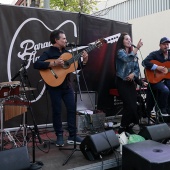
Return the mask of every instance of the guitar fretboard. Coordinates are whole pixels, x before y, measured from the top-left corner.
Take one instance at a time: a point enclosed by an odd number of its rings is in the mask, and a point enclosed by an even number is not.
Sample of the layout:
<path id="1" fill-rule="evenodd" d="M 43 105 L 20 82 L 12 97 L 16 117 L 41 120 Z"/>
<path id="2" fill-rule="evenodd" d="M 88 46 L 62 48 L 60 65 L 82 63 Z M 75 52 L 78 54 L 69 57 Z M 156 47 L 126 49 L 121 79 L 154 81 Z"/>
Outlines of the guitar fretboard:
<path id="1" fill-rule="evenodd" d="M 70 59 L 66 61 L 69 63 L 70 66 L 74 61 L 78 61 L 81 56 L 83 52 L 79 52 L 81 53 L 77 54 Z M 94 45 L 90 45 L 89 47 L 84 50 L 88 53 L 97 47 L 95 43 Z"/>

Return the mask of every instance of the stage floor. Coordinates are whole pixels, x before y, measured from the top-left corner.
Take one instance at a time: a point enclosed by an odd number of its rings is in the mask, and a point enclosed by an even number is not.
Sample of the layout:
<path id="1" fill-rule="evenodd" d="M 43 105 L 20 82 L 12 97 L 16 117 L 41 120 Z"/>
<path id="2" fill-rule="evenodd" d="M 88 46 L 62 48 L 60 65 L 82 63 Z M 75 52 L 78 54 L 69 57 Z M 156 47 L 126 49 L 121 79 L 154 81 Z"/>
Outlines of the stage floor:
<path id="1" fill-rule="evenodd" d="M 46 128 L 44 127 L 38 127 L 39 131 L 40 137 L 43 143 L 41 145 L 39 140 L 36 136 L 35 147 L 35 152 L 34 152 L 33 148 L 33 144 L 31 131 L 29 127 L 27 130 L 28 130 L 26 139 L 25 139 L 27 142 L 26 146 L 27 146 L 30 162 L 33 162 L 35 165 L 42 162 L 43 166 L 39 169 L 46 170 L 87 170 L 85 169 L 92 170 L 97 170 L 106 169 L 115 169 L 113 168 L 121 169 L 121 165 L 122 161 L 121 155 L 119 151 L 115 151 L 114 153 L 107 155 L 103 156 L 103 158 L 98 160 L 90 161 L 85 158 L 83 154 L 79 149 L 79 145 L 77 145 L 74 149 L 74 145 L 68 145 L 66 142 L 68 134 L 68 133 L 65 126 L 64 129 L 65 129 L 64 134 L 65 144 L 64 148 L 68 148 L 68 150 L 59 150 L 59 147 L 56 147 L 55 143 L 56 141 L 56 136 L 52 127 L 47 126 Z M 17 147 L 19 147 L 23 145 L 23 129 L 20 129 L 20 130 L 16 132 L 16 130 L 12 131 L 10 131 L 10 135 L 15 139 Z M 6 149 L 14 148 L 16 147 L 13 142 L 9 142 L 9 138 L 6 134 L 5 136 L 4 147 Z M 79 132 L 79 136 L 86 137 L 86 135 L 95 134 L 87 130 L 86 134 L 85 132 Z M 120 117 L 118 116 L 113 118 L 113 122 L 115 122 L 119 123 L 120 119 Z M 118 127 L 120 126 L 113 125 L 116 127 L 112 128 L 117 134 Z M 112 117 L 108 117 L 108 121 L 112 121 Z M 74 152 L 73 152 L 75 148 L 76 149 L 78 149 Z M 67 160 L 67 158 L 69 162 L 64 162 Z M 68 158 L 70 156 L 69 160 Z"/>
<path id="2" fill-rule="evenodd" d="M 35 147 L 35 157 L 34 155 L 32 137 L 31 132 L 32 131 L 28 130 L 27 141 L 28 141 L 27 145 L 30 161 L 31 162 L 35 162 L 36 165 L 42 162 L 43 163 L 42 170 L 73 170 L 81 170 L 85 169 L 94 170 L 99 170 L 103 165 L 103 169 L 110 169 L 115 167 L 119 167 L 121 164 L 121 157 L 120 153 L 116 151 L 113 153 L 108 155 L 104 155 L 102 159 L 100 159 L 92 161 L 87 160 L 79 149 L 79 145 L 76 146 L 67 144 L 67 139 L 68 133 L 65 129 L 64 133 L 65 145 L 63 148 L 67 148 L 70 150 L 59 150 L 59 147 L 56 147 L 55 143 L 56 141 L 56 136 L 53 130 L 53 128 L 39 128 L 39 131 L 40 137 L 43 142 L 41 145 L 38 138 L 36 138 Z M 22 129 L 17 133 L 16 137 L 15 134 L 17 132 L 10 132 L 13 137 L 15 138 L 16 144 L 17 144 L 19 148 L 21 144 L 22 146 L 23 140 L 23 133 Z M 14 145 L 13 147 L 13 142 L 10 142 L 5 144 L 5 149 L 14 148 L 16 147 Z M 80 133 L 81 136 L 84 137 L 91 132 L 87 132 L 89 133 Z M 9 141 L 7 137 L 5 137 L 7 142 L 8 141 Z M 71 157 L 68 159 L 69 155 Z"/>
<path id="3" fill-rule="evenodd" d="M 43 140 L 45 139 L 47 145 L 45 149 L 43 145 L 38 144 L 38 147 L 36 147 L 35 154 L 35 161 L 40 161 L 44 164 L 42 167 L 43 170 L 67 170 L 65 169 L 72 170 L 76 170 L 89 169 L 94 170 L 101 169 L 102 165 L 103 167 L 103 169 L 109 169 L 115 167 L 117 167 L 121 162 L 121 158 L 120 154 L 116 153 L 117 157 L 116 159 L 115 154 L 107 155 L 103 156 L 103 162 L 100 160 L 90 161 L 85 158 L 83 154 L 79 149 L 79 145 L 77 145 L 76 149 L 77 149 L 74 153 L 74 145 L 70 145 L 66 144 L 66 139 L 65 142 L 65 146 L 62 148 L 67 148 L 72 150 L 59 150 L 59 148 L 55 146 L 55 141 L 56 139 L 52 133 L 52 131 L 50 135 L 48 132 L 48 136 L 51 136 L 51 142 L 47 142 L 49 139 L 45 137 L 47 135 L 41 135 Z M 31 161 L 32 159 L 32 149 L 29 145 L 28 149 L 30 157 Z M 49 153 L 45 153 L 40 150 L 47 151 L 49 149 Z M 64 166 L 63 163 L 68 159 L 68 160 L 68 161 Z M 67 157 L 71 156 L 70 159 Z M 72 152 L 73 154 L 71 157 Z M 53 135 L 54 138 L 52 138 Z M 67 137 L 64 138 L 67 139 Z M 50 146 L 50 150 L 49 147 L 49 145 Z M 41 148 L 41 150 L 40 149 L 38 148 Z"/>

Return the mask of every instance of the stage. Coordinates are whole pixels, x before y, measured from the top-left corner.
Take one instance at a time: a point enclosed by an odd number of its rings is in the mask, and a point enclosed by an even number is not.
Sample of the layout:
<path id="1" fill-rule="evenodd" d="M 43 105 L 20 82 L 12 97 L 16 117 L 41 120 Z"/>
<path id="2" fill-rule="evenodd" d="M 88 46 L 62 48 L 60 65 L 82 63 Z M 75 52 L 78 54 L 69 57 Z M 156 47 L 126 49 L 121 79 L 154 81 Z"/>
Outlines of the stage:
<path id="1" fill-rule="evenodd" d="M 66 143 L 68 132 L 66 131 L 64 132 L 65 146 L 62 148 L 67 148 L 71 150 L 60 150 L 58 149 L 60 148 L 55 146 L 56 137 L 53 128 L 39 128 L 39 131 L 40 137 L 43 143 L 41 145 L 38 138 L 36 138 L 35 147 L 35 152 L 34 154 L 33 146 L 32 135 L 28 129 L 27 141 L 28 140 L 27 146 L 29 158 L 29 161 L 39 166 L 42 162 L 43 165 L 41 169 L 44 170 L 57 170 L 55 169 L 62 170 L 80 170 L 84 169 L 95 170 L 101 169 L 102 166 L 104 170 L 105 169 L 110 169 L 115 167 L 119 167 L 121 164 L 121 155 L 116 151 L 113 153 L 106 155 L 104 155 L 102 159 L 97 159 L 93 161 L 90 161 L 85 158 L 83 154 L 79 149 L 79 145 L 75 146 L 77 150 L 73 153 L 73 149 L 75 149 L 74 145 L 70 145 Z M 17 158 L 18 156 L 18 162 L 15 163 L 19 163 L 20 157 L 22 156 L 17 150 L 22 144 L 23 139 L 22 135 L 22 129 L 16 136 L 15 138 L 14 134 L 17 132 L 10 132 L 11 136 L 14 137 L 18 148 L 14 147 L 13 142 L 10 142 L 8 140 L 7 136 L 6 139 L 9 143 L 5 143 L 5 149 L 8 149 L 13 147 L 15 149 L 9 149 L 11 150 L 11 154 L 14 154 Z M 67 158 L 71 155 L 72 152 L 73 154 L 67 162 Z M 87 136 L 85 135 L 87 134 L 79 134 L 83 137 Z"/>
<path id="2" fill-rule="evenodd" d="M 88 161 L 83 154 L 79 149 L 79 145 L 74 148 L 74 145 L 68 145 L 66 142 L 68 134 L 67 130 L 67 124 L 63 122 L 64 132 L 65 146 L 62 148 L 68 148 L 68 150 L 61 150 L 55 146 L 56 138 L 52 125 L 40 126 L 38 125 L 39 134 L 41 141 L 39 139 L 37 135 L 35 142 L 35 145 L 33 145 L 32 135 L 31 131 L 34 127 L 32 126 L 28 127 L 28 130 L 26 140 L 26 146 L 28 153 L 29 163 L 33 162 L 33 165 L 38 165 L 43 164 L 40 169 L 45 170 L 57 170 L 55 169 L 62 170 L 83 170 L 87 169 L 90 170 L 109 169 L 113 169 L 118 170 L 122 168 L 122 157 L 119 146 L 113 153 L 106 154 L 102 156 L 102 159 L 96 159 L 93 161 Z M 163 140 L 168 138 L 168 141 L 166 145 L 160 143 L 160 147 L 169 145 L 169 139 L 170 135 L 169 130 L 169 124 L 159 123 L 161 124 L 153 124 L 147 127 L 147 124 L 143 124 L 144 136 L 148 137 L 148 139 L 153 139 L 153 141 L 157 141 L 158 138 L 163 139 Z M 17 159 L 16 163 L 20 163 L 19 161 L 23 155 L 18 152 L 18 148 L 22 147 L 23 143 L 23 129 L 14 128 L 12 129 L 5 129 L 6 131 L 10 131 L 10 135 L 16 140 L 16 145 L 11 141 L 9 140 L 9 136 L 5 135 L 4 150 L 10 149 L 11 153 L 8 155 L 12 155 L 14 154 Z M 77 133 L 82 137 L 85 138 L 89 135 L 94 135 L 94 131 L 92 132 L 88 131 L 84 132 L 81 131 Z M 107 120 L 119 123 L 121 115 L 114 117 L 107 117 L 106 121 Z M 118 127 L 114 127 L 110 128 L 105 130 L 114 130 L 115 134 L 117 134 Z M 12 164 L 12 161 L 8 160 L 11 159 L 7 157 L 8 161 Z M 78 149 L 74 153 L 72 149 Z M 129 159 L 128 155 L 125 160 Z M 103 132 L 95 132 L 99 134 Z M 141 153 L 145 153 L 143 150 L 143 148 Z M 131 152 L 134 156 L 133 150 Z M 137 135 L 139 131 L 136 131 Z M 68 159 L 69 155 L 71 158 Z M 15 148 L 11 150 L 10 148 Z M 71 154 L 71 153 L 73 153 L 72 157 Z M 139 150 L 141 149 L 137 147 Z M 152 165 L 152 161 L 150 164 Z M 166 162 L 169 163 L 170 161 Z M 0 154 L 1 157 L 1 151 Z M 169 157 L 166 158 L 169 159 Z M 140 163 L 140 160 L 138 159 Z M 144 145 L 143 146 L 145 149 Z"/>
<path id="3" fill-rule="evenodd" d="M 78 144 L 77 146 L 67 144 L 67 136 L 69 135 L 67 129 L 67 123 L 63 121 L 64 134 L 65 144 L 63 148 L 67 148 L 71 150 L 59 150 L 59 147 L 56 147 L 55 143 L 56 141 L 56 136 L 52 126 L 52 124 L 37 125 L 41 141 L 36 134 L 35 146 L 35 150 L 34 152 L 32 133 L 31 134 L 32 128 L 34 131 L 34 126 L 29 126 L 27 125 L 23 127 L 8 128 L 4 129 L 5 134 L 3 132 L 4 137 L 3 144 L 4 145 L 3 150 L 11 150 L 10 155 L 15 154 L 19 162 L 21 154 L 16 150 L 21 147 L 22 147 L 24 143 L 27 149 L 29 157 L 29 161 L 38 164 L 35 162 L 43 162 L 42 170 L 48 170 L 59 169 L 63 170 L 67 169 L 72 170 L 91 169 L 95 170 L 103 168 L 104 169 L 110 169 L 116 167 L 120 167 L 121 163 L 121 155 L 118 149 L 114 153 L 102 155 L 102 159 L 96 159 L 92 161 L 87 160 L 80 149 Z M 102 129 L 85 130 L 81 129 L 83 127 L 80 126 L 81 122 L 77 122 L 79 125 L 78 130 L 79 128 L 78 134 L 84 139 L 87 135 L 100 134 Z M 110 128 L 105 130 L 114 130 L 117 134 L 117 130 L 120 124 L 121 115 L 117 115 L 116 117 L 112 116 L 106 118 L 106 122 L 114 122 L 114 127 Z M 71 154 L 72 153 L 74 154 L 67 160 L 67 159 Z M 77 150 L 73 153 L 75 148 Z M 23 137 L 24 134 L 27 137 Z M 1 150 L 0 153 L 1 156 Z"/>
<path id="4" fill-rule="evenodd" d="M 43 162 L 44 166 L 41 168 L 44 170 L 57 170 L 55 169 L 64 170 L 66 169 L 71 170 L 78 170 L 87 169 L 96 170 L 101 169 L 102 165 L 103 167 L 103 169 L 108 169 L 119 166 L 117 164 L 121 165 L 121 157 L 119 153 L 119 158 L 117 158 L 116 159 L 114 154 L 103 156 L 103 162 L 100 160 L 90 161 L 85 158 L 81 151 L 75 151 L 74 153 L 65 165 L 62 164 L 67 160 L 68 156 L 72 153 L 73 150 L 59 150 L 59 148 L 54 145 L 56 144 L 52 143 L 51 142 L 49 153 L 44 153 L 37 148 L 36 149 L 36 161 L 40 161 Z M 68 148 L 72 149 L 75 147 L 72 145 L 65 144 L 64 148 Z M 31 147 L 28 147 L 29 154 L 31 155 L 32 152 Z M 77 149 L 79 149 L 79 147 L 77 144 Z M 54 143 L 56 139 L 54 137 Z M 43 148 L 44 149 L 42 145 L 41 148 Z"/>

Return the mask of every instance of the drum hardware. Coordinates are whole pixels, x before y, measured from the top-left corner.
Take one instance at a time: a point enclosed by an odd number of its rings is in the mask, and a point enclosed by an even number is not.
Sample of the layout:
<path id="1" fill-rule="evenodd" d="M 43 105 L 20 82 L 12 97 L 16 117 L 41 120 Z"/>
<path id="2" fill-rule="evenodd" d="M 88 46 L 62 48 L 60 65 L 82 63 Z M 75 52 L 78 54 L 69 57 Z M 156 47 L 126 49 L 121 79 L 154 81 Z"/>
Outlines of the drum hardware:
<path id="1" fill-rule="evenodd" d="M 27 103 L 27 98 L 25 93 L 21 93 L 19 97 L 21 101 L 26 101 Z"/>
<path id="2" fill-rule="evenodd" d="M 20 92 L 27 91 L 32 91 L 37 89 L 33 87 L 20 87 L 19 90 Z"/>
<path id="3" fill-rule="evenodd" d="M 20 142 L 18 138 L 16 137 L 19 131 L 22 130 L 23 144 L 24 147 L 27 143 L 27 139 L 26 141 L 27 135 L 27 129 L 28 127 L 25 120 L 26 120 L 26 116 L 27 108 L 30 104 L 24 97 L 22 98 L 17 96 L 18 99 L 8 100 L 7 99 L 4 103 L 5 108 L 4 106 L 5 114 L 5 121 L 10 119 L 19 115 L 22 115 L 23 116 L 22 123 L 20 126 L 20 128 L 16 131 L 14 135 L 15 139 Z"/>
<path id="4" fill-rule="evenodd" d="M 4 135 L 6 135 L 8 137 L 9 141 L 13 143 L 16 148 L 17 146 L 17 145 L 14 138 L 13 137 L 10 133 L 10 132 L 4 130 L 3 122 L 8 120 L 19 115 L 23 114 L 23 125 L 21 126 L 26 127 L 25 122 L 25 112 L 27 111 L 27 107 L 30 103 L 27 101 L 25 101 L 25 98 L 21 98 L 19 92 L 20 81 L 15 81 L 13 82 L 4 82 L 0 83 L 0 113 L 1 123 L 0 136 L 0 140 L 1 144 L 0 145 L 0 149 L 3 150 L 4 148 Z M 24 145 L 25 144 L 26 134 L 25 128 L 23 130 Z"/>
<path id="5" fill-rule="evenodd" d="M 13 143 L 16 148 L 17 146 L 17 145 L 14 139 L 10 133 L 10 132 L 5 130 L 4 127 L 3 123 L 4 121 L 4 107 L 5 99 L 1 101 L 0 104 L 0 116 L 1 122 L 0 137 L 0 149 L 1 151 L 4 150 L 4 134 L 8 137 L 9 141 Z"/>
<path id="6" fill-rule="evenodd" d="M 21 130 L 22 130 L 23 144 L 23 146 L 27 145 L 27 137 L 29 125 L 28 127 L 25 120 L 26 120 L 26 112 L 23 113 L 23 118 L 22 123 L 24 123 L 20 125 L 19 129 L 15 132 L 14 136 L 19 142 L 19 139 L 17 137 L 18 132 Z"/>
<path id="7" fill-rule="evenodd" d="M 3 101 L 1 101 L 0 104 L 0 113 L 1 123 L 0 136 L 0 148 L 1 152 L 3 149 L 3 145 L 4 133 L 3 120 L 3 113 L 4 115 L 3 110 Z"/>
<path id="8" fill-rule="evenodd" d="M 16 81 L 12 82 L 4 82 L 0 83 L 0 110 L 1 125 L 0 134 L 0 150 L 3 150 L 4 144 L 3 145 L 4 134 L 6 134 L 4 130 L 4 124 L 3 126 L 4 116 L 4 103 L 11 98 L 9 97 L 12 96 L 10 97 L 14 96 L 12 97 L 17 96 L 19 96 L 19 89 L 20 83 L 19 81 Z M 12 140 L 13 142 L 15 141 L 13 140 Z M 10 139 L 12 139 L 11 137 Z M 9 133 L 8 134 L 9 136 Z M 14 144 L 15 146 L 15 143 Z"/>
<path id="9" fill-rule="evenodd" d="M 18 146 L 15 141 L 15 140 L 9 131 L 4 130 L 5 135 L 8 137 L 9 141 L 13 143 L 16 148 L 18 147 Z"/>
<path id="10" fill-rule="evenodd" d="M 26 100 L 29 104 L 27 108 L 29 109 L 33 122 L 34 128 L 32 129 L 30 128 L 32 133 L 33 143 L 33 149 L 35 144 L 34 139 L 34 138 L 38 138 L 40 144 L 42 144 L 42 141 L 40 137 L 39 132 L 35 119 L 32 108 L 30 104 L 30 101 L 28 97 L 27 91 L 31 91 L 31 93 L 35 100 L 35 96 L 33 92 L 34 89 L 31 89 L 31 84 L 28 78 L 27 71 L 25 66 L 27 65 L 27 61 L 25 60 L 23 60 L 23 64 L 21 64 L 21 68 L 20 69 L 14 76 L 11 80 L 13 81 L 13 80 L 19 76 L 20 76 L 21 84 L 20 92 L 21 91 L 22 91 L 24 96 Z M 33 150 L 33 162 L 31 167 L 34 167 L 32 166 L 36 165 L 35 158 L 35 152 L 34 154 L 35 149 L 34 148 Z M 26 125 L 25 118 L 26 115 L 24 113 L 23 118 L 24 123 L 22 124 Z M 25 138 L 26 134 L 25 132 L 28 132 L 26 131 L 22 134 Z M 25 130 L 27 130 L 27 126 L 24 126 L 23 129 Z M 25 88 L 27 84 L 28 84 L 28 88 Z M 26 142 L 26 139 L 24 139 L 24 142 Z"/>
<path id="11" fill-rule="evenodd" d="M 22 65 L 21 63 L 21 67 L 20 69 L 11 80 L 13 81 L 16 77 L 20 76 L 21 83 L 21 87 L 20 90 L 22 91 L 25 98 L 28 103 L 30 103 L 31 103 L 28 97 L 26 92 L 29 91 L 31 91 L 32 95 L 34 98 L 35 100 L 35 94 L 34 96 L 33 90 L 36 90 L 36 88 L 31 87 L 31 84 L 28 77 L 27 71 L 25 66 L 27 65 L 27 61 L 25 60 L 24 59 Z M 30 111 L 33 122 L 34 127 L 32 131 L 34 131 L 34 134 L 35 132 L 37 138 L 38 138 L 40 145 L 42 142 L 42 141 L 40 137 L 39 132 L 35 119 L 31 105 L 29 104 L 28 107 L 28 108 Z M 26 86 L 27 85 L 29 86 Z"/>

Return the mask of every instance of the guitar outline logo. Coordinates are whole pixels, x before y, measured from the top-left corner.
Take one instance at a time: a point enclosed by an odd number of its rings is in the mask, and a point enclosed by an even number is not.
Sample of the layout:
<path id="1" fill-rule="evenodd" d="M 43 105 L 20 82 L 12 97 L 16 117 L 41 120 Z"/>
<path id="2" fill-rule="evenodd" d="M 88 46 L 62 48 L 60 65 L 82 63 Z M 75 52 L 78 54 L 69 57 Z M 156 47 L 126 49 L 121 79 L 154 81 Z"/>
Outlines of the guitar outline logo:
<path id="1" fill-rule="evenodd" d="M 20 32 L 25 25 L 29 22 L 33 21 L 37 21 L 41 23 L 45 28 L 51 32 L 52 31 L 54 31 L 48 27 L 44 22 L 37 18 L 29 18 L 22 22 L 21 24 L 17 29 L 12 39 L 9 49 L 7 61 L 7 74 L 9 82 L 11 82 L 11 63 L 12 51 L 17 37 Z M 25 69 L 28 69 L 30 67 L 31 61 L 34 61 L 36 57 L 35 58 L 36 52 L 34 45 L 35 45 L 33 40 L 26 40 L 20 43 L 20 45 L 21 48 L 24 48 L 24 44 L 31 43 L 32 43 L 32 46 L 28 49 L 24 49 L 24 53 L 22 55 L 19 51 L 18 56 L 18 58 L 22 59 L 20 60 L 25 60 L 25 56 L 30 56 L 27 60 L 28 62 L 26 66 L 25 65 Z M 64 25 L 69 24 L 67 23 L 71 23 L 73 24 L 74 32 L 74 37 L 77 37 L 77 29 L 76 25 L 73 21 L 69 20 L 66 20 L 63 22 L 58 26 L 53 30 L 55 30 L 60 28 Z M 33 100 L 29 101 L 32 103 L 38 101 L 42 96 L 44 92 L 46 87 L 45 88 L 45 84 L 43 88 L 37 97 Z M 30 53 L 27 52 L 27 50 L 32 50 L 30 49 L 35 50 Z M 52 44 L 49 42 L 47 42 L 48 46 L 49 46 Z M 27 48 L 27 45 L 26 46 Z"/>
<path id="2" fill-rule="evenodd" d="M 14 45 L 14 44 L 19 33 L 21 31 L 25 24 L 32 21 L 37 21 L 41 23 L 47 30 L 52 31 L 54 31 L 48 27 L 44 22 L 37 18 L 28 18 L 28 19 L 21 23 L 21 24 L 16 31 L 12 39 L 9 50 L 8 54 L 7 63 L 7 68 L 8 80 L 11 81 L 11 60 L 12 52 Z M 20 51 L 18 54 L 18 58 L 22 59 L 20 60 L 25 60 L 24 55 L 30 55 L 30 56 L 27 61 L 28 61 L 27 65 L 25 67 L 27 70 L 30 67 L 31 61 L 34 61 L 36 57 L 35 58 L 36 52 L 36 50 L 32 51 L 32 53 L 31 54 L 27 54 L 27 50 L 24 50 L 24 51 L 23 55 Z M 65 20 L 67 21 L 62 22 L 59 26 L 54 29 L 54 30 L 58 29 L 64 25 L 68 23 L 72 23 L 74 28 L 74 37 L 77 37 L 77 29 L 76 25 L 73 21 L 69 20 Z M 120 35 L 120 33 L 104 38 L 107 42 L 108 43 L 113 43 L 117 41 Z M 42 89 L 39 93 L 39 94 L 35 99 L 30 101 L 32 103 L 37 101 L 41 98 L 44 93 L 46 88 L 45 83 Z M 24 48 L 24 44 L 29 43 L 35 44 L 34 43 L 32 40 L 26 40 L 20 43 L 20 45 L 21 48 Z M 72 49 L 72 51 L 74 51 L 84 49 L 89 47 L 87 46 L 82 46 Z M 46 42 L 46 44 L 49 44 L 45 47 L 47 47 L 51 46 L 50 42 Z M 94 42 L 90 43 L 89 44 L 89 45 L 93 45 L 96 43 Z M 35 47 L 33 46 L 33 44 L 31 48 Z"/>

